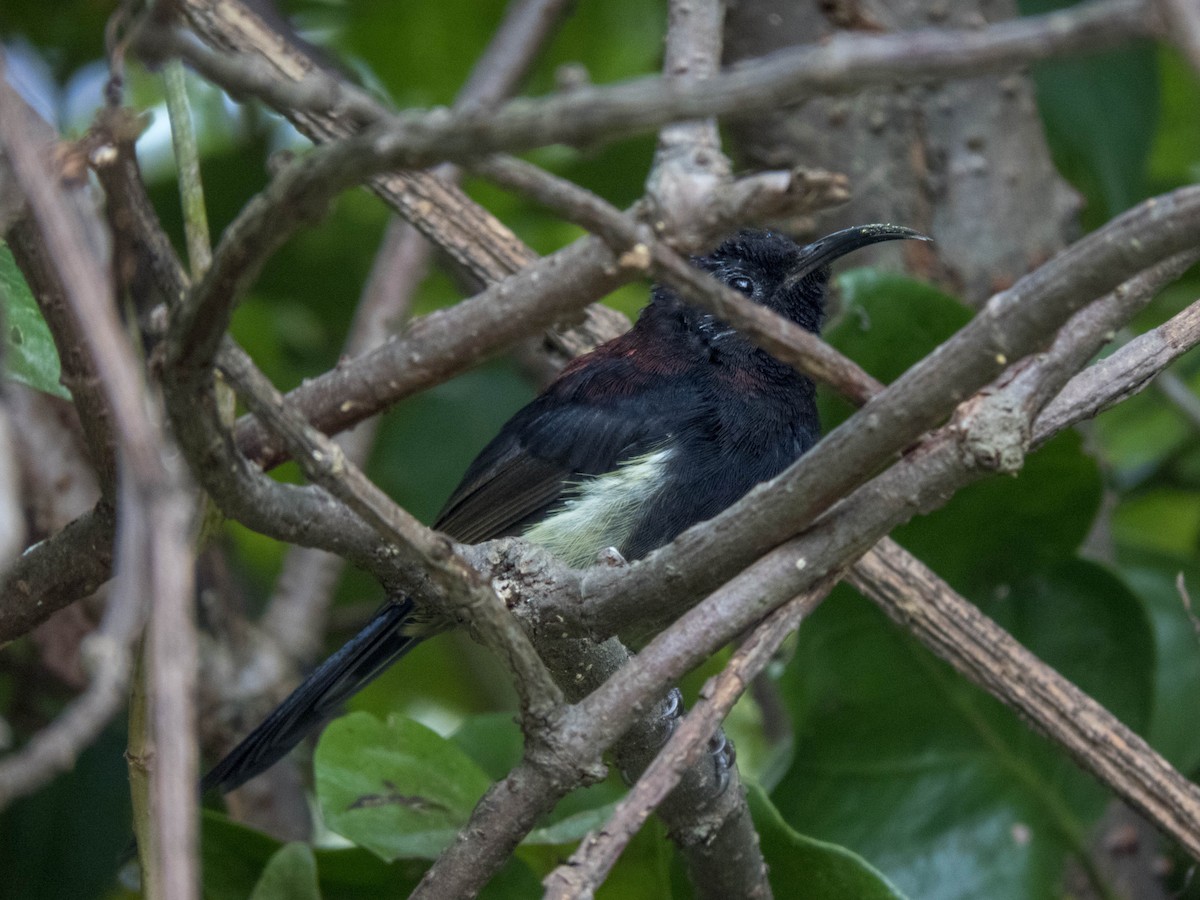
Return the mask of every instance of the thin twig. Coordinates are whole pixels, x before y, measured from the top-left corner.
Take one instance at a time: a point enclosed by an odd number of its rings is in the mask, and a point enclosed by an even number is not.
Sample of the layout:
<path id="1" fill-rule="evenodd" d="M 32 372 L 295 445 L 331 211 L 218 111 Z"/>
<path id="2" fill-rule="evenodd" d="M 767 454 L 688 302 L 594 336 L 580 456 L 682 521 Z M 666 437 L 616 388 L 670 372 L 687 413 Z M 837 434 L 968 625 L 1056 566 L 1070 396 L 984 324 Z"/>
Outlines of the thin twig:
<path id="1" fill-rule="evenodd" d="M 193 280 L 199 279 L 211 264 L 211 246 L 200 171 L 199 157 L 187 94 L 185 77 L 182 65 L 176 59 L 165 63 L 163 77 L 184 215 L 183 219 L 191 273 Z"/>
<path id="2" fill-rule="evenodd" d="M 757 345 L 804 374 L 829 385 L 853 402 L 862 403 L 883 386 L 850 360 L 795 323 L 748 298 L 692 266 L 663 240 L 656 239 L 654 232 L 590 192 L 520 159 L 496 156 L 473 165 L 474 170 L 503 186 L 527 194 L 569 220 L 579 223 L 603 238 L 621 259 L 632 265 L 641 265 L 658 280 L 680 291 L 687 299 L 738 329 Z M 824 183 L 828 190 L 808 192 L 808 204 L 800 211 L 809 212 L 842 202 L 841 180 L 833 178 Z"/>
<path id="3" fill-rule="evenodd" d="M 1200 301 L 1196 301 L 1158 327 L 1135 338 L 1118 350 L 1072 378 L 1038 418 L 1033 436 L 1033 447 L 1038 446 L 1052 435 L 1071 425 L 1092 417 L 1140 391 L 1177 358 L 1200 343 Z"/>

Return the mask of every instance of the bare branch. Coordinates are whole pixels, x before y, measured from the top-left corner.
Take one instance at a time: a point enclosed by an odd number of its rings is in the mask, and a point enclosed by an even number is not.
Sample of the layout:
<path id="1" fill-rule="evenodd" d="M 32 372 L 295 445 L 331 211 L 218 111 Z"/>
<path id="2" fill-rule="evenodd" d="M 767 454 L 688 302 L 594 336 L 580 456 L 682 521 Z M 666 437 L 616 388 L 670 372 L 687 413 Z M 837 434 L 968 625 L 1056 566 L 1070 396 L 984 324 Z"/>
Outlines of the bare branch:
<path id="1" fill-rule="evenodd" d="M 397 331 L 429 259 L 432 248 L 413 227 L 396 220 L 390 224 L 362 296 L 342 355 L 352 358 L 378 346 Z M 325 613 L 343 563 L 339 557 L 314 548 L 292 547 L 286 556 L 276 590 L 263 615 L 264 632 L 277 636 L 284 651 L 293 658 L 307 660 L 316 654 L 324 628 Z M 486 49 L 477 61 L 456 102 L 459 106 L 491 104 L 510 94 L 520 82 L 567 7 L 565 0 L 514 0 Z M 374 443 L 377 424 L 368 421 L 337 440 L 348 461 L 363 467 Z M 440 176 L 452 181 L 456 174 L 447 167 Z"/>
<path id="2" fill-rule="evenodd" d="M 27 634 L 59 610 L 92 593 L 112 577 L 113 535 L 116 525 L 112 504 L 102 499 L 95 507 L 56 533 L 30 547 L 5 570 L 0 580 L 0 643 L 6 643 Z"/>
<path id="3" fill-rule="evenodd" d="M 1039 417 L 1033 438 L 1035 446 L 1062 429 L 1091 417 L 1140 391 L 1159 373 L 1183 353 L 1200 343 L 1200 301 L 1196 301 L 1160 326 L 1134 339 L 1119 350 L 1080 373 L 1070 381 Z"/>
<path id="4" fill-rule="evenodd" d="M 646 184 L 647 198 L 668 234 L 683 236 L 689 235 L 694 220 L 704 213 L 708 197 L 716 186 L 730 180 L 731 167 L 721 148 L 720 136 L 715 117 L 670 124 L 660 129 L 654 160 Z M 701 84 L 719 72 L 721 60 L 724 8 L 723 0 L 673 0 L 668 5 L 667 31 L 664 49 L 663 72 L 665 81 L 694 85 Z"/>
<path id="5" fill-rule="evenodd" d="M 472 168 L 501 185 L 533 197 L 563 217 L 580 224 L 602 237 L 619 258 L 633 265 L 642 265 L 657 279 L 683 293 L 688 299 L 740 330 L 756 344 L 803 373 L 831 386 L 843 395 L 861 404 L 883 386 L 854 363 L 795 323 L 736 292 L 688 264 L 665 240 L 654 239 L 653 232 L 594 194 L 526 162 L 512 157 L 489 157 Z M 809 212 L 844 200 L 844 180 L 818 171 L 794 179 L 808 188 L 784 191 L 795 200 L 790 212 Z M 754 197 L 753 203 L 762 202 L 778 210 L 779 198 L 765 190 Z M 754 218 L 752 209 L 743 210 L 742 221 Z M 713 234 L 713 229 L 703 232 L 693 224 L 693 234 Z"/>
<path id="6" fill-rule="evenodd" d="M 262 616 L 262 631 L 273 637 L 287 656 L 298 661 L 311 661 L 320 651 L 328 606 L 332 600 L 334 587 L 344 565 L 342 558 L 319 549 L 293 546 L 287 552 L 273 593 Z M 429 257 L 429 245 L 417 231 L 399 219 L 392 219 L 378 253 L 347 338 L 343 355 L 354 356 L 380 345 L 403 318 Z M 364 465 L 374 444 L 378 426 L 378 419 L 369 419 L 339 436 L 337 442 L 347 459 L 360 467 Z"/>

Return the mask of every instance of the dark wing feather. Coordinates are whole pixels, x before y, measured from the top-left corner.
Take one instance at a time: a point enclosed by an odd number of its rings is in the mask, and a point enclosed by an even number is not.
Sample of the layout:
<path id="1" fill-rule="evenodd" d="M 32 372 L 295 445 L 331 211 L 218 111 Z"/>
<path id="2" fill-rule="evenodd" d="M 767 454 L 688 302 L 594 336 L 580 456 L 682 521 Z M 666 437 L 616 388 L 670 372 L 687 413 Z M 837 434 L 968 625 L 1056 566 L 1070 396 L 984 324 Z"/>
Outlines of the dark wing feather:
<path id="1" fill-rule="evenodd" d="M 447 502 L 434 527 L 462 543 L 476 543 L 512 533 L 520 523 L 543 512 L 556 502 L 572 472 L 559 464 L 537 458 L 522 450 L 519 444 L 513 444 L 473 478 L 465 479 Z"/>
<path id="2" fill-rule="evenodd" d="M 522 532 L 552 510 L 564 491 L 577 477 L 610 472 L 621 462 L 660 445 L 698 411 L 696 401 L 684 395 L 695 391 L 694 381 L 686 377 L 682 365 L 668 366 L 660 358 L 653 367 L 624 350 L 623 339 L 617 339 L 569 367 L 547 391 L 518 413 L 472 463 L 433 526 L 468 544 Z"/>

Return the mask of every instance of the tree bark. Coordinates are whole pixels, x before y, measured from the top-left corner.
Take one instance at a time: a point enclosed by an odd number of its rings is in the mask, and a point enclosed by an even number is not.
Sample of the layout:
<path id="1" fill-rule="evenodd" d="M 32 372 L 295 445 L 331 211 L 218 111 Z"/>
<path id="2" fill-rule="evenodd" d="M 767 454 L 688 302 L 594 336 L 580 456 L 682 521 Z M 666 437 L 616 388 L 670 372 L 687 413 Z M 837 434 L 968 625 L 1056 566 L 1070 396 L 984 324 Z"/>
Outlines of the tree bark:
<path id="1" fill-rule="evenodd" d="M 842 171 L 851 177 L 852 199 L 842 207 L 816 216 L 809 227 L 818 234 L 864 222 L 896 222 L 920 229 L 934 238 L 933 245 L 902 242 L 869 248 L 860 262 L 903 270 L 931 281 L 976 306 L 1062 248 L 1077 232 L 1078 195 L 1059 177 L 1051 162 L 1030 79 L 1020 71 L 971 78 L 874 88 L 848 96 L 828 96 L 731 124 L 743 167 L 780 167 L 802 164 Z M 975 27 L 1015 15 L 1012 0 L 767 0 L 731 0 L 727 19 L 726 62 L 732 62 L 802 43 L 816 43 L 839 30 L 900 31 L 932 27 Z"/>

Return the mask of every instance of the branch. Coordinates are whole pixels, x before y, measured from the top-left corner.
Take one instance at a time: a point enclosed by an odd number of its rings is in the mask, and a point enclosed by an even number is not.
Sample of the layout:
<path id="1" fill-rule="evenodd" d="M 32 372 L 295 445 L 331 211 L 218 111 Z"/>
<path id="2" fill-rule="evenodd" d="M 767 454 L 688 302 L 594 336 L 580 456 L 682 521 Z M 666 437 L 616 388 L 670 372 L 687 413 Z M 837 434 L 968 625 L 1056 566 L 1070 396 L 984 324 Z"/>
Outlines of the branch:
<path id="1" fill-rule="evenodd" d="M 160 30 L 147 31 L 138 47 L 152 58 L 177 52 L 199 72 L 232 92 L 260 96 L 280 111 L 306 136 L 318 143 L 336 141 L 361 129 L 383 112 L 378 103 L 341 78 L 318 69 L 311 58 L 297 50 L 251 10 L 235 0 L 183 0 L 177 8 L 193 32 L 210 46 L 205 47 Z M 459 264 L 485 282 L 496 281 L 526 266 L 535 256 L 501 222 L 453 186 L 427 172 L 405 172 L 381 176 L 373 181 L 370 188 Z M 307 105 L 303 97 L 287 96 L 297 80 L 312 91 L 322 91 L 335 100 L 325 106 Z M 239 81 L 247 73 L 254 83 L 250 84 Z"/>
<path id="2" fill-rule="evenodd" d="M 1200 343 L 1200 301 L 1192 304 L 1158 327 L 1134 339 L 1117 351 L 1076 375 L 1038 417 L 1033 438 L 1033 446 L 1038 446 L 1054 434 L 1115 405 L 1140 391 L 1177 358 Z"/>
<path id="3" fill-rule="evenodd" d="M 1004 432 L 988 421 L 989 416 L 1003 416 L 1006 428 L 1022 432 L 1011 411 L 1024 408 L 1031 417 L 1037 410 L 1027 406 L 1030 397 L 1045 397 L 1028 376 L 966 405 L 954 424 L 941 430 L 892 468 L 850 496 L 808 532 L 764 556 L 688 611 L 653 639 L 630 665 L 624 666 L 569 712 L 569 735 L 550 758 L 528 757 L 486 796 L 454 845 L 435 863 L 422 884 L 454 885 L 449 892 L 469 889 L 452 878 L 458 867 L 471 868 L 473 880 L 480 876 L 470 861 L 499 865 L 519 839 L 522 829 L 569 787 L 571 772 L 586 772 L 597 754 L 632 722 L 636 710 L 718 649 L 721 645 L 796 594 L 809 590 L 870 548 L 872 543 L 918 510 L 929 511 L 944 502 L 960 487 L 998 468 L 989 442 L 977 438 Z M 1181 257 L 1159 268 L 1157 279 L 1136 277 L 1099 303 L 1100 315 L 1090 309 L 1078 317 L 1043 362 L 1027 371 L 1039 370 L 1048 385 L 1061 384 L 1069 372 L 1068 360 L 1084 360 L 1112 333 L 1114 324 L 1131 316 L 1186 259 Z M 1171 790 L 1187 798 L 1189 791 L 1175 775 Z M 677 577 L 662 583 L 658 596 L 672 590 Z M 625 571 L 625 582 L 638 569 L 636 565 Z M 533 611 L 535 618 L 553 614 L 547 610 Z M 515 819 L 505 818 L 512 809 L 520 813 Z M 584 574 L 585 586 L 596 570 Z"/>
<path id="4" fill-rule="evenodd" d="M 57 262 L 51 256 L 35 224 L 28 214 L 17 217 L 5 237 L 50 329 L 61 364 L 61 382 L 71 393 L 91 459 L 99 478 L 102 493 L 110 502 L 115 493 L 116 461 L 111 413 L 91 359 L 80 344 L 72 342 L 72 318 Z M 44 152 L 61 145 L 54 129 L 17 97 L 12 115 L 42 147 Z M 95 216 L 89 216 L 92 200 L 74 191 L 67 199 L 77 205 L 78 214 L 88 225 L 88 245 L 97 253 L 107 239 Z M 65 155 L 71 170 L 85 171 L 80 148 L 72 147 Z M 23 205 L 20 178 L 16 180 L 17 205 Z"/>
<path id="5" fill-rule="evenodd" d="M 879 382 L 816 336 L 785 317 L 757 303 L 692 266 L 664 240 L 654 238 L 653 231 L 585 189 L 514 157 L 490 157 L 472 168 L 504 187 L 525 193 L 568 220 L 581 225 L 603 238 L 617 257 L 628 264 L 642 266 L 657 280 L 675 289 L 689 300 L 737 329 L 763 349 L 800 372 L 829 385 L 846 397 L 860 403 L 883 387 Z M 796 173 L 784 193 L 789 199 L 792 213 L 812 212 L 845 201 L 845 178 L 820 171 Z M 756 195 L 752 203 L 763 203 L 777 209 L 781 197 L 765 191 Z M 694 218 L 691 228 L 693 235 L 712 235 L 715 229 L 703 229 Z M 743 210 L 746 219 L 757 219 L 754 209 Z M 715 189 L 709 196 L 726 194 Z"/>
<path id="6" fill-rule="evenodd" d="M 730 181 L 731 166 L 722 151 L 716 119 L 712 117 L 667 125 L 660 130 L 654 160 L 646 184 L 646 194 L 654 213 L 663 223 L 662 232 L 683 237 L 692 233 L 692 222 L 705 213 L 706 200 L 715 187 Z M 724 4 L 721 0 L 673 0 L 669 3 L 663 66 L 664 81 L 693 86 L 701 85 L 719 72 L 723 40 Z"/>
<path id="7" fill-rule="evenodd" d="M 303 665 L 313 660 L 321 650 L 328 608 L 345 561 L 340 557 L 315 548 L 294 546 L 288 548 L 275 587 L 261 618 L 261 632 L 272 637 L 287 657 Z M 341 355 L 351 357 L 383 344 L 388 335 L 404 318 L 430 254 L 430 246 L 417 231 L 396 217 L 389 225 L 374 262 Z M 337 437 L 337 443 L 348 460 L 361 467 L 365 465 L 375 441 L 379 420 L 373 417 Z"/>
<path id="8" fill-rule="evenodd" d="M 93 593 L 112 577 L 113 539 L 115 528 L 114 509 L 110 502 L 102 500 L 93 509 L 71 522 L 58 532 L 29 548 L 0 575 L 0 644 L 7 643 L 31 631 L 55 612 Z"/>

